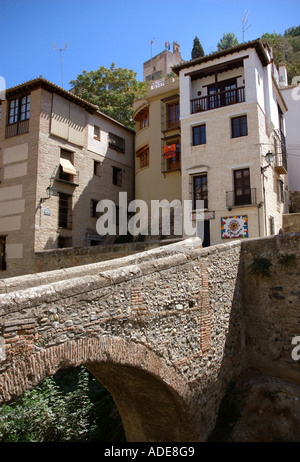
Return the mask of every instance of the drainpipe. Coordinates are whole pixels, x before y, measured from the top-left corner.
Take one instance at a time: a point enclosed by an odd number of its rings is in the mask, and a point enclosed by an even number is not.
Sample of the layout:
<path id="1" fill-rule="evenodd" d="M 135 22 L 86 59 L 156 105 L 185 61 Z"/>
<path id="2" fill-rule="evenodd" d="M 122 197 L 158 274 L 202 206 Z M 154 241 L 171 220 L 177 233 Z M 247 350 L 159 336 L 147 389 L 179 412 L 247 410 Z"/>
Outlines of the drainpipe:
<path id="1" fill-rule="evenodd" d="M 259 237 L 261 237 L 260 221 L 260 210 L 263 204 L 263 202 L 261 202 L 257 205 L 258 215 L 258 227 Z"/>

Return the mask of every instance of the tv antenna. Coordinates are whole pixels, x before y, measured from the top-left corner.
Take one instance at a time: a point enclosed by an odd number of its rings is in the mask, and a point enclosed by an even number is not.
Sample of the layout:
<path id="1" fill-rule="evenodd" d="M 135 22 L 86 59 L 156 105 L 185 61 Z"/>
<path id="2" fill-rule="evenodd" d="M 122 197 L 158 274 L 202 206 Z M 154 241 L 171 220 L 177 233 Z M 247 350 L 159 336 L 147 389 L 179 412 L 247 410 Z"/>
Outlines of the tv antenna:
<path id="1" fill-rule="evenodd" d="M 247 26 L 248 21 L 247 18 L 248 13 L 248 9 L 247 9 L 244 16 L 242 20 L 242 33 L 243 35 L 242 40 L 244 43 L 244 35 L 247 30 L 251 27 L 251 25 Z"/>
<path id="2" fill-rule="evenodd" d="M 54 42 L 53 45 L 53 49 L 60 52 L 61 69 L 61 81 L 62 83 L 61 84 L 63 89 L 63 66 L 62 51 L 66 51 L 67 49 L 67 42 L 65 42 L 65 47 L 63 48 L 56 48 L 56 46 Z"/>
<path id="3" fill-rule="evenodd" d="M 152 49 L 155 38 L 152 38 L 151 43 L 150 41 L 151 53 L 151 82 L 152 80 L 153 69 L 152 64 Z"/>

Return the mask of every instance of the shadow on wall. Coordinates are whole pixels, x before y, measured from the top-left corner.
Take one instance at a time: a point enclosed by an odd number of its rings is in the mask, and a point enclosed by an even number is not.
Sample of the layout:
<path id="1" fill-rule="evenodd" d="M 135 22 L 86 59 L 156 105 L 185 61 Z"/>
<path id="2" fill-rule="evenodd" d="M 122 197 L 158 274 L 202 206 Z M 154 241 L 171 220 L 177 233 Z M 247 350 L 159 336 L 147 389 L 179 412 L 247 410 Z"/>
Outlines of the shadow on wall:
<path id="1" fill-rule="evenodd" d="M 239 334 L 240 345 L 234 345 L 240 351 L 235 360 L 237 374 L 233 374 L 220 406 L 216 425 L 210 435 L 209 441 L 277 442 L 300 441 L 300 378 L 299 365 L 292 357 L 292 338 L 300 333 L 300 325 L 298 313 L 300 302 L 300 233 L 293 233 L 242 242 L 242 261 L 239 269 L 240 281 L 234 297 L 241 302 L 241 310 L 232 311 L 226 344 L 223 364 L 220 370 L 219 379 L 226 361 L 226 356 L 232 356 L 233 350 L 230 338 Z M 236 320 L 241 326 L 240 333 L 236 329 Z M 234 316 L 240 311 L 238 318 Z"/>

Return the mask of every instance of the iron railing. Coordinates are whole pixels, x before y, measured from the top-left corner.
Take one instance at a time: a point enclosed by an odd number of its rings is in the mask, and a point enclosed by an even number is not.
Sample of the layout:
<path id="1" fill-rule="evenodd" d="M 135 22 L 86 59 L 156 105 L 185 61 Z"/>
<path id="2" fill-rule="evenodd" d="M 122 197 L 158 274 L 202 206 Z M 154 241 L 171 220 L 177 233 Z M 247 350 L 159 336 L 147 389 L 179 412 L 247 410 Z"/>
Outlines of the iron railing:
<path id="1" fill-rule="evenodd" d="M 243 206 L 250 205 L 257 205 L 257 199 L 256 188 L 251 188 L 247 194 L 247 192 L 239 196 L 237 195 L 235 190 L 231 191 L 226 191 L 226 205 L 227 209 L 231 209 L 233 207 Z"/>
<path id="2" fill-rule="evenodd" d="M 245 102 L 245 86 L 220 92 L 191 100 L 191 112 L 192 114 L 205 111 L 214 109 L 238 103 Z"/>

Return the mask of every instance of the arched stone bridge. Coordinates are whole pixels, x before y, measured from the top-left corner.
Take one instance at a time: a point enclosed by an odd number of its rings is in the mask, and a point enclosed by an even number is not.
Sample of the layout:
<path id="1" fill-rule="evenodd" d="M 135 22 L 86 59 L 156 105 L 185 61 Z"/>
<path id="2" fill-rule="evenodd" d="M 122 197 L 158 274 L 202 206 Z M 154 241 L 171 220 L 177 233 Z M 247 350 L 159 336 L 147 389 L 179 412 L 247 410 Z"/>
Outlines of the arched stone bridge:
<path id="1" fill-rule="evenodd" d="M 220 403 L 230 381 L 247 369 L 274 375 L 278 374 L 296 383 L 300 380 L 297 364 L 291 360 L 291 337 L 300 334 L 299 317 L 295 309 L 299 299 L 299 233 L 256 240 L 236 241 L 202 250 L 200 239 L 195 238 L 127 257 L 90 265 L 8 279 L 0 280 L 0 403 L 7 402 L 61 368 L 85 365 L 112 394 L 122 418 L 127 441 L 178 442 L 205 441 L 215 425 Z M 266 256 L 273 264 L 271 278 L 249 275 L 247 268 L 257 254 Z M 279 262 L 279 255 L 293 254 L 295 266 L 286 270 Z M 273 335 L 276 318 L 278 322 L 276 328 L 276 342 Z"/>

